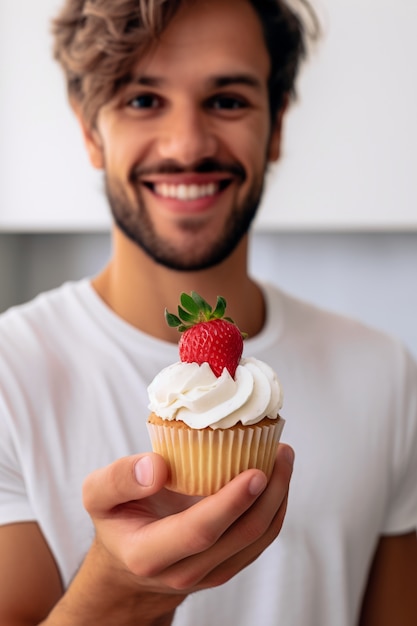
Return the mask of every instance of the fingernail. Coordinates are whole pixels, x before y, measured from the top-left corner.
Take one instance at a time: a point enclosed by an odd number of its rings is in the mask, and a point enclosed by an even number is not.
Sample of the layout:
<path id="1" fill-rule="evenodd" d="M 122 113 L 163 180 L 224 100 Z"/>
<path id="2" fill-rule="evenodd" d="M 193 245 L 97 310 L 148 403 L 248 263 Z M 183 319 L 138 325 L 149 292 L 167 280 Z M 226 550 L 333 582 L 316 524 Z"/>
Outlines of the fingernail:
<path id="1" fill-rule="evenodd" d="M 144 456 L 137 462 L 134 468 L 135 474 L 136 479 L 139 484 L 144 487 L 148 487 L 152 485 L 154 480 L 154 470 L 152 461 L 149 456 Z"/>
<path id="2" fill-rule="evenodd" d="M 250 494 L 254 496 L 258 496 L 265 488 L 267 484 L 267 480 L 265 475 L 263 474 L 257 474 L 257 475 L 253 477 L 249 484 L 249 490 Z"/>

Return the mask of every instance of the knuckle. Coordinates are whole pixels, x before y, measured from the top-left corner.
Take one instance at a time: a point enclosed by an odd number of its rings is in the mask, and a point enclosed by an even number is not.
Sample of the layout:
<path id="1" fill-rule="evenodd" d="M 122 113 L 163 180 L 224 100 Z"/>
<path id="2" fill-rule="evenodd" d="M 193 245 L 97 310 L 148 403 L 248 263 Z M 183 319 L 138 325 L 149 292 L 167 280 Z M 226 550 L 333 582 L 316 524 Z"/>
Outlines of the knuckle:
<path id="1" fill-rule="evenodd" d="M 85 478 L 82 487 L 82 500 L 84 508 L 88 511 L 90 511 L 93 509 L 95 498 L 94 493 L 94 483 L 93 479 L 91 475 L 90 475 Z"/>
<path id="2" fill-rule="evenodd" d="M 195 588 L 200 579 L 196 572 L 190 570 L 184 567 L 181 571 L 176 570 L 175 573 L 166 573 L 163 577 L 163 582 L 171 589 L 178 592 L 185 593 Z"/>
<path id="3" fill-rule="evenodd" d="M 211 588 L 219 587 L 223 585 L 229 581 L 237 572 L 233 571 L 225 570 L 218 568 L 215 571 L 211 572 L 205 581 L 205 587 L 209 586 Z"/>
<path id="4" fill-rule="evenodd" d="M 155 561 L 149 558 L 140 558 L 135 551 L 126 551 L 121 559 L 127 569 L 136 577 L 142 579 L 155 579 L 161 574 L 161 566 Z"/>
<path id="5" fill-rule="evenodd" d="M 135 577 L 140 578 L 151 578 L 155 577 L 157 573 L 156 568 L 152 566 L 151 562 L 139 561 L 130 557 L 123 559 L 126 567 Z"/>
<path id="6" fill-rule="evenodd" d="M 118 502 L 123 502 L 125 496 L 123 486 L 122 478 L 120 474 L 119 467 L 119 463 L 115 462 L 106 468 L 106 487 L 109 492 L 113 494 L 114 500 Z"/>
<path id="7" fill-rule="evenodd" d="M 198 554 L 207 550 L 214 545 L 218 538 L 218 534 L 214 531 L 207 527 L 205 528 L 200 528 L 198 532 L 190 533 L 187 538 L 187 553 L 191 555 Z"/>
<path id="8" fill-rule="evenodd" d="M 249 545 L 257 540 L 265 534 L 268 529 L 268 525 L 263 519 L 258 516 L 250 516 L 247 520 L 242 519 L 239 525 L 239 533 L 241 537 L 242 543 Z"/>

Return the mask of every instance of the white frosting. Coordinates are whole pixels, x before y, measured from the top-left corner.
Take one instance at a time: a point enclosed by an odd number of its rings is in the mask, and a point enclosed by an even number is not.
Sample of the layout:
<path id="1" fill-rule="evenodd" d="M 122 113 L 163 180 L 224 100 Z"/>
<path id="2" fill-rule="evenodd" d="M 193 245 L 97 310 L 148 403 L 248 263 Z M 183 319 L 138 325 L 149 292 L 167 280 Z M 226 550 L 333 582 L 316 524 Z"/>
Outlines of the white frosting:
<path id="1" fill-rule="evenodd" d="M 149 409 L 164 420 L 181 420 L 192 428 L 201 429 L 206 427 L 227 429 L 240 422 L 245 425 L 254 424 L 266 417 L 276 419 L 282 404 L 282 391 L 280 383 L 274 371 L 265 363 L 257 359 L 251 357 L 241 359 L 233 379 L 226 368 L 220 377 L 216 377 L 207 363 L 202 364 L 177 362 L 159 372 L 148 388 Z"/>

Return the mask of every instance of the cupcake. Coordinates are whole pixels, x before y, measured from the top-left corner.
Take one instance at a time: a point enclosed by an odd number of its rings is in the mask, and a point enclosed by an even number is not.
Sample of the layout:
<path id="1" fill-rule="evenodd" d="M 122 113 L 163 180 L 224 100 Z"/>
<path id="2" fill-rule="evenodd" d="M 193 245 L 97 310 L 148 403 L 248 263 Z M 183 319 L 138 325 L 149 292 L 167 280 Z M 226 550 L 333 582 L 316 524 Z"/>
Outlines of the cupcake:
<path id="1" fill-rule="evenodd" d="M 148 388 L 150 416 L 147 424 L 153 450 L 163 456 L 169 468 L 167 488 L 181 493 L 204 496 L 214 493 L 242 471 L 251 468 L 261 469 L 269 479 L 273 468 L 277 445 L 285 422 L 278 413 L 282 406 L 282 389 L 276 374 L 267 364 L 253 357 L 242 358 L 244 336 L 230 318 L 224 318 L 226 306 L 224 298 L 218 297 L 215 309 L 196 293 L 181 294 L 178 316 L 165 312 L 167 323 L 182 332 L 179 344 L 180 361 L 165 368 L 158 373 Z"/>

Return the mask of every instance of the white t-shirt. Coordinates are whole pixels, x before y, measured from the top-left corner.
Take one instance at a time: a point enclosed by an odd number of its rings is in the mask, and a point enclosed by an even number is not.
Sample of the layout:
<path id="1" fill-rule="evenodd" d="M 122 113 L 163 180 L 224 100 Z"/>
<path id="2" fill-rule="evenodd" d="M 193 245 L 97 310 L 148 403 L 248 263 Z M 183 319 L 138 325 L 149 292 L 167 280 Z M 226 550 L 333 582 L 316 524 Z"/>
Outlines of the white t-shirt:
<path id="1" fill-rule="evenodd" d="M 283 384 L 285 428 L 282 439 L 295 447 L 296 459 L 286 520 L 279 538 L 251 565 L 224 586 L 191 595 L 177 611 L 174 626 L 256 626 L 352 626 L 356 621 L 368 570 L 379 535 L 407 532 L 417 526 L 417 367 L 399 343 L 356 322 L 323 311 L 295 299 L 270 286 L 265 286 L 268 318 L 262 333 L 245 341 L 244 354 L 265 360 L 277 373 Z M 120 319 L 100 300 L 87 280 L 65 285 L 3 314 L 0 319 L 0 524 L 36 519 L 46 537 L 67 586 L 80 564 L 92 540 L 93 526 L 81 503 L 81 484 L 88 473 L 123 456 L 151 449 L 146 428 L 148 409 L 147 386 L 158 370 L 179 359 L 176 346 L 145 335 Z"/>

